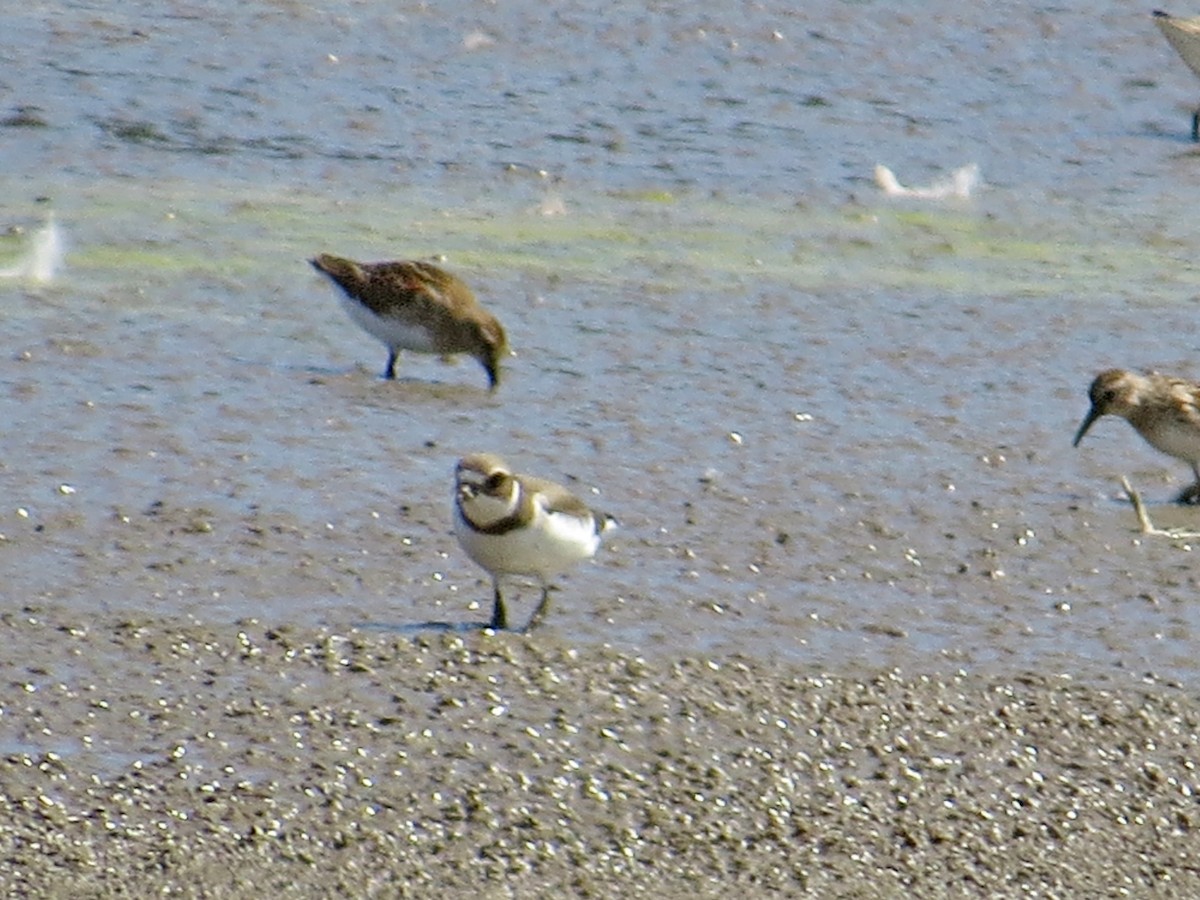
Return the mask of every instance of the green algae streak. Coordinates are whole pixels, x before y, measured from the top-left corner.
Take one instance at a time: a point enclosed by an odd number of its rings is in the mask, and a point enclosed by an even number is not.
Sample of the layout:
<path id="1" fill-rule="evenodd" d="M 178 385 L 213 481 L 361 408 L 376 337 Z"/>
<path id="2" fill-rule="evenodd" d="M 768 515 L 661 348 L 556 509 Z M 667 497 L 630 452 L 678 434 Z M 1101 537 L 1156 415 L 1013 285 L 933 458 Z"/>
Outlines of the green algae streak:
<path id="1" fill-rule="evenodd" d="M 1052 233 L 1033 234 L 1021 223 L 984 211 L 984 202 L 918 205 L 852 200 L 829 206 L 793 197 L 719 196 L 655 190 L 558 194 L 554 204 L 539 203 L 524 184 L 468 197 L 426 187 L 398 186 L 389 194 L 344 198 L 309 190 L 168 183 L 89 186 L 56 205 L 69 240 L 68 268 L 106 279 L 212 276 L 270 280 L 304 268 L 305 259 L 325 250 L 364 259 L 437 257 L 468 275 L 517 270 L 527 277 L 641 285 L 664 291 L 709 290 L 767 281 L 773 288 L 817 293 L 849 289 L 942 292 L 959 297 L 1087 295 L 1137 286 L 1138 296 L 1151 303 L 1180 300 L 1180 285 L 1196 283 L 1175 241 L 1144 238 L 1132 232 L 1121 243 L 1097 244 L 1092 237 L 1115 229 L 1087 229 L 1064 213 Z"/>

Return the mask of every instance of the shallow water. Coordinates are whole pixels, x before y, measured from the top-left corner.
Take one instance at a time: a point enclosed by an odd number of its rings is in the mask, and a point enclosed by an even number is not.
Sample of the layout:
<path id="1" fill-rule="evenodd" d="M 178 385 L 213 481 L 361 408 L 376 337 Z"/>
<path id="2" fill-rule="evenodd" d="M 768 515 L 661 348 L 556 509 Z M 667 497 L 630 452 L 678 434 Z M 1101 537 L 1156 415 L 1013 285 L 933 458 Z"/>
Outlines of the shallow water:
<path id="1" fill-rule="evenodd" d="M 643 651 L 696 648 L 842 665 L 1163 674 L 1196 683 L 1195 559 L 1189 544 L 1139 536 L 1117 480 L 1128 473 L 1169 525 L 1196 519 L 1164 504 L 1183 485 L 1187 467 L 1153 453 L 1121 421 L 1100 422 L 1078 451 L 1069 447 L 1096 370 L 1147 366 L 1197 376 L 1195 219 L 1181 201 L 1198 165 L 1187 124 L 1200 88 L 1145 15 L 1115 3 L 1024 11 L 999 18 L 959 5 L 840 3 L 698 11 L 688 4 L 575 6 L 335 3 L 319 9 L 283 3 L 24 8 L 5 54 L 4 215 L 29 230 L 44 217 L 48 195 L 68 240 L 67 270 L 49 287 L 1 283 L 10 350 L 0 358 L 0 529 L 9 603 L 328 623 L 387 629 L 486 618 L 489 589 L 449 534 L 449 486 L 454 459 L 475 448 L 499 451 L 520 468 L 571 482 L 624 525 L 595 561 L 567 576 L 545 628 Z M 404 357 L 398 384 L 379 381 L 385 350 L 350 323 L 305 259 L 323 249 L 367 259 L 441 254 L 503 319 L 516 352 L 494 397 L 475 363 Z M 890 165 L 905 183 L 927 184 L 968 161 L 980 164 L 985 184 L 969 202 L 888 201 L 871 181 L 875 163 Z"/>

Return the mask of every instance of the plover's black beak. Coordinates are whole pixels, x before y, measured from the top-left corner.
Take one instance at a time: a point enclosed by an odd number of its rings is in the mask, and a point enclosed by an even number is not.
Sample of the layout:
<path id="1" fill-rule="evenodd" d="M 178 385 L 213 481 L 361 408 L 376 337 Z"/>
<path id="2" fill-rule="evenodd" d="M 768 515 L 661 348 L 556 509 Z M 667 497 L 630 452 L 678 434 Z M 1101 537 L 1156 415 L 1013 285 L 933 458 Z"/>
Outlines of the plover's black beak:
<path id="1" fill-rule="evenodd" d="M 1095 421 L 1103 415 L 1097 407 L 1093 405 L 1082 422 L 1073 440 L 1072 445 L 1077 447 L 1088 430 Z"/>

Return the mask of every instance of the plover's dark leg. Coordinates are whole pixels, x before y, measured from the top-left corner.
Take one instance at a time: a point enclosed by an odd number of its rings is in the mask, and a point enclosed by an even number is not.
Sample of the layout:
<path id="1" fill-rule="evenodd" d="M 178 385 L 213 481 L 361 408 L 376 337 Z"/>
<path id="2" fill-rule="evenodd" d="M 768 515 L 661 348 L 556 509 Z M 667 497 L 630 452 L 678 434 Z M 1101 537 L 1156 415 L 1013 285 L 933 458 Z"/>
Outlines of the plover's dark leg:
<path id="1" fill-rule="evenodd" d="M 538 604 L 523 630 L 523 633 L 527 633 L 539 624 L 549 608 L 551 586 L 543 584 L 541 599 Z"/>
<path id="2" fill-rule="evenodd" d="M 383 375 L 386 380 L 395 380 L 396 376 L 396 367 L 398 359 L 398 351 L 394 348 L 388 347 L 388 354 L 389 352 L 387 363 Z"/>
<path id="3" fill-rule="evenodd" d="M 498 631 L 508 630 L 506 608 L 501 593 L 499 581 L 494 579 L 493 613 L 489 628 Z"/>
<path id="4" fill-rule="evenodd" d="M 1192 138 L 1193 142 L 1200 142 L 1200 108 L 1199 108 L 1193 113 L 1192 124 Z"/>

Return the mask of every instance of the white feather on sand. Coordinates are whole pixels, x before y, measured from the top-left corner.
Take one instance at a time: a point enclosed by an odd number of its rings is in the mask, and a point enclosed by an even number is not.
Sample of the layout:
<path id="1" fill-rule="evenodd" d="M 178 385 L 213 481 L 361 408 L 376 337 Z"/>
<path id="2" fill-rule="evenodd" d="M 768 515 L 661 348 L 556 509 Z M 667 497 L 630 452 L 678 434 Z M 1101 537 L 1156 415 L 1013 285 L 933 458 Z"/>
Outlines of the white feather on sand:
<path id="1" fill-rule="evenodd" d="M 892 170 L 882 165 L 876 165 L 874 173 L 876 183 L 889 196 L 922 199 L 965 199 L 969 197 L 980 181 L 980 170 L 977 164 L 971 163 L 956 170 L 947 178 L 925 187 L 904 187 L 898 180 Z"/>
<path id="2" fill-rule="evenodd" d="M 65 254 L 64 242 L 60 229 L 52 215 L 43 227 L 33 233 L 29 246 L 15 264 L 0 270 L 0 278 L 22 279 L 42 284 L 52 281 L 62 266 Z"/>

